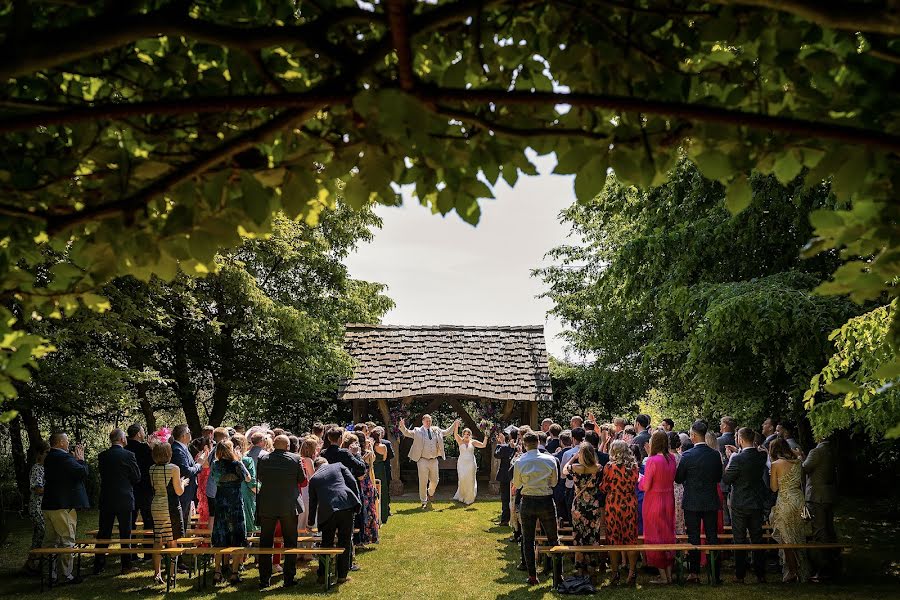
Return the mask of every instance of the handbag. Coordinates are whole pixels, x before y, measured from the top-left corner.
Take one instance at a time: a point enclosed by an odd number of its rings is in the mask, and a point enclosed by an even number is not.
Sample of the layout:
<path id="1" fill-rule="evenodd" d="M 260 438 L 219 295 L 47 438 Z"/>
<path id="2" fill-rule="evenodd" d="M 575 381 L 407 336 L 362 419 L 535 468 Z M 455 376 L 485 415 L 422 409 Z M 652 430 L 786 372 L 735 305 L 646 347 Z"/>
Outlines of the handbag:
<path id="1" fill-rule="evenodd" d="M 591 582 L 590 576 L 573 576 L 562 580 L 557 587 L 557 592 L 563 594 L 575 594 L 582 595 L 593 594 L 597 591 L 595 587 Z"/>

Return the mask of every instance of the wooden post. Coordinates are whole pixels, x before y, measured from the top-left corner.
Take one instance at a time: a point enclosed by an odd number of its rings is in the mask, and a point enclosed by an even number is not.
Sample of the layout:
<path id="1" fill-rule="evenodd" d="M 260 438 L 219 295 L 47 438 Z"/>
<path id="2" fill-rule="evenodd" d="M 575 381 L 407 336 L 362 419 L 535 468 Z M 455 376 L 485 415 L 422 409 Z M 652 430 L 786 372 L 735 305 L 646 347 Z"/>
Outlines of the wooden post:
<path id="1" fill-rule="evenodd" d="M 364 422 L 368 413 L 368 400 L 352 400 L 352 419 L 354 424 Z"/>
<path id="2" fill-rule="evenodd" d="M 393 435 L 392 426 L 388 405 L 386 399 L 379 399 L 377 402 L 378 408 L 385 425 L 385 434 L 394 447 L 394 456 L 391 461 L 391 480 L 389 483 L 390 491 L 393 496 L 399 496 L 403 494 L 404 487 L 400 475 L 400 440 Z"/>
<path id="3" fill-rule="evenodd" d="M 527 405 L 528 407 L 528 421 L 533 430 L 537 431 L 539 427 L 538 402 L 536 401 L 528 401 Z"/>
<path id="4" fill-rule="evenodd" d="M 500 490 L 496 475 L 499 468 L 499 460 L 493 456 L 496 446 L 496 438 L 488 434 L 490 438 L 487 448 L 489 452 L 490 462 L 489 487 L 491 494 L 499 494 Z"/>

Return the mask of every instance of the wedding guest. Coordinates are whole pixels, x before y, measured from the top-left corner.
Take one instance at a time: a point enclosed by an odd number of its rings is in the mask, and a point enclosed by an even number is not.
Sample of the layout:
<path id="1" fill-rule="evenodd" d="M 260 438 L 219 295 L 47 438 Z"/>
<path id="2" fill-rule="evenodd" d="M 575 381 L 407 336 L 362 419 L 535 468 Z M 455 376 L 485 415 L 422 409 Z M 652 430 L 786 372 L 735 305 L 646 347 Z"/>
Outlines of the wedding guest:
<path id="1" fill-rule="evenodd" d="M 795 438 L 797 431 L 795 423 L 785 422 L 780 425 L 781 429 L 781 437 L 785 440 L 792 451 L 798 457 L 802 458 L 802 448 Z"/>
<path id="2" fill-rule="evenodd" d="M 380 504 L 381 524 L 387 523 L 390 512 L 390 459 L 388 453 L 388 446 L 382 442 L 383 430 L 381 427 L 375 427 L 370 430 L 374 455 L 373 470 L 375 479 L 381 481 Z"/>
<path id="3" fill-rule="evenodd" d="M 570 430 L 574 430 L 577 428 L 583 428 L 584 423 L 584 419 L 580 416 L 572 416 L 570 420 Z"/>
<path id="4" fill-rule="evenodd" d="M 521 511 L 522 529 L 522 544 L 528 576 L 527 585 L 538 585 L 535 561 L 535 529 L 538 521 L 551 546 L 558 544 L 556 513 L 552 493 L 559 476 L 557 461 L 552 455 L 538 451 L 539 438 L 536 433 L 530 431 L 523 436 L 525 452 L 514 464 L 513 485 L 520 490 L 522 497 Z"/>
<path id="5" fill-rule="evenodd" d="M 250 436 L 251 447 L 247 454 L 253 461 L 255 467 L 257 467 L 260 456 L 265 454 L 265 448 L 264 450 L 266 435 L 260 431 L 254 431 Z"/>
<path id="6" fill-rule="evenodd" d="M 134 484 L 133 489 L 135 504 L 135 509 L 132 513 L 131 525 L 133 530 L 136 526 L 138 514 L 140 514 L 144 530 L 151 530 L 155 528 L 150 507 L 153 494 L 152 486 L 150 482 L 149 469 L 154 463 L 150 446 L 145 442 L 146 436 L 144 428 L 138 424 L 131 424 L 127 430 L 128 439 L 125 448 L 134 454 L 140 473 L 140 480 Z"/>
<path id="7" fill-rule="evenodd" d="M 605 509 L 604 513 L 606 534 L 606 544 L 611 545 L 632 545 L 638 543 L 637 516 L 637 501 L 636 488 L 639 477 L 639 470 L 628 444 L 622 440 L 616 440 L 610 446 L 609 462 L 604 466 L 600 489 L 605 495 Z M 627 552 L 627 556 L 629 572 L 627 581 L 630 585 L 636 581 L 637 552 Z M 621 553 L 614 552 L 610 554 L 611 569 L 613 573 L 612 584 L 618 583 L 620 577 L 619 568 Z"/>
<path id="8" fill-rule="evenodd" d="M 151 504 L 154 527 L 154 548 L 176 547 L 176 540 L 185 536 L 184 522 L 179 497 L 185 493 L 189 480 L 181 477 L 179 467 L 171 462 L 173 454 L 172 444 L 167 443 L 157 443 L 152 450 L 153 465 L 149 468 L 148 473 L 153 493 Z M 164 584 L 161 569 L 161 554 L 153 554 L 152 557 L 156 584 Z"/>
<path id="9" fill-rule="evenodd" d="M 550 429 L 551 425 L 553 425 L 553 420 L 549 418 L 546 418 L 542 420 L 541 427 L 541 431 L 545 433 L 546 434 L 548 434 Z"/>
<path id="10" fill-rule="evenodd" d="M 699 546 L 701 541 L 701 522 L 709 544 L 718 543 L 718 531 L 717 516 L 721 507 L 718 485 L 722 477 L 722 459 L 717 450 L 709 446 L 706 441 L 707 426 L 705 422 L 698 420 L 691 427 L 690 438 L 694 445 L 690 450 L 684 452 L 676 470 L 675 482 L 684 484 L 684 498 L 683 503 L 685 522 L 689 543 Z M 700 552 L 696 550 L 689 553 L 690 570 L 689 581 L 695 582 L 699 581 L 700 564 Z M 720 562 L 716 560 L 715 582 L 720 580 Z"/>
<path id="11" fill-rule="evenodd" d="M 583 428 L 577 427 L 571 431 L 572 441 L 572 447 L 562 454 L 559 462 L 563 465 L 568 464 L 577 454 L 581 445 L 585 440 L 586 432 Z M 575 494 L 574 480 L 565 478 L 565 494 L 564 498 L 565 506 L 569 507 L 569 512 L 574 501 L 574 492 Z"/>
<path id="12" fill-rule="evenodd" d="M 601 452 L 608 453 L 610 445 L 613 439 L 613 425 L 609 423 L 605 423 L 599 427 L 600 441 L 599 449 Z"/>
<path id="13" fill-rule="evenodd" d="M 277 436 L 273 442 L 273 451 L 259 457 L 257 478 L 259 483 L 259 492 L 257 500 L 258 517 L 261 529 L 260 540 L 260 548 L 273 548 L 276 528 L 280 524 L 285 548 L 297 548 L 298 515 L 304 512 L 299 486 L 307 481 L 299 456 L 288 453 L 289 439 L 285 436 Z M 258 588 L 263 589 L 269 586 L 272 573 L 272 555 L 261 555 L 259 559 L 260 580 Z M 289 587 L 295 585 L 296 565 L 296 555 L 286 555 L 284 563 L 284 586 Z M 310 508 L 309 526 L 314 523 L 314 514 Z"/>
<path id="14" fill-rule="evenodd" d="M 299 455 L 304 474 L 306 480 L 300 484 L 301 501 L 304 507 L 309 507 L 308 486 L 308 482 L 314 472 L 314 461 L 316 457 L 318 446 L 318 440 L 313 436 L 308 436 L 301 442 Z M 311 526 L 308 521 L 308 509 L 298 515 L 298 530 L 307 530 Z"/>
<path id="15" fill-rule="evenodd" d="M 250 476 L 251 479 L 241 482 L 241 496 L 243 504 L 245 529 L 246 535 L 250 536 L 256 531 L 256 502 L 258 491 L 258 484 L 256 472 L 256 465 L 252 458 L 246 455 L 244 451 L 247 445 L 247 439 L 241 434 L 235 434 L 231 439 L 235 455 L 239 457 L 244 467 Z"/>
<path id="16" fill-rule="evenodd" d="M 225 427 L 216 427 L 213 432 L 212 439 L 212 444 L 208 453 L 209 461 L 198 461 L 198 463 L 206 462 L 209 469 L 209 476 L 206 480 L 205 486 L 200 486 L 198 480 L 198 496 L 205 494 L 209 512 L 208 525 L 208 529 L 215 530 L 216 504 L 218 486 L 213 476 L 215 469 L 217 445 L 229 438 L 228 431 Z M 190 521 L 186 517 L 186 523 Z"/>
<path id="17" fill-rule="evenodd" d="M 176 425 L 172 432 L 172 437 L 174 441 L 171 445 L 172 457 L 171 462 L 179 468 L 180 475 L 188 479 L 188 483 L 185 487 L 184 493 L 178 496 L 181 508 L 181 512 L 184 523 L 190 523 L 191 504 L 198 492 L 197 477 L 207 456 L 205 451 L 198 455 L 199 463 L 195 461 L 190 452 L 188 445 L 191 441 L 190 430 L 186 424 Z"/>
<path id="18" fill-rule="evenodd" d="M 763 531 L 764 513 L 767 491 L 762 480 L 766 469 L 766 453 L 758 450 L 754 445 L 754 431 L 745 427 L 738 431 L 737 439 L 738 447 L 731 445 L 725 446 L 728 463 L 723 476 L 723 481 L 731 487 L 731 511 L 733 544 L 746 544 L 748 530 L 751 544 L 763 544 Z M 757 581 L 761 583 L 765 583 L 765 551 L 753 551 L 753 565 Z M 746 573 L 747 551 L 735 551 L 735 574 L 737 582 L 743 583 Z"/>
<path id="19" fill-rule="evenodd" d="M 616 439 L 621 439 L 621 435 L 624 431 L 627 423 L 623 417 L 617 417 L 613 419 L 613 424 L 614 428 L 613 435 Z"/>
<path id="20" fill-rule="evenodd" d="M 69 439 L 66 433 L 57 432 L 50 435 L 49 441 L 50 449 L 44 461 L 44 470 L 45 480 L 42 507 L 46 530 L 46 545 L 53 547 L 72 548 L 75 542 L 77 523 L 77 510 L 90 508 L 85 483 L 88 473 L 88 468 L 84 458 L 84 447 L 78 443 L 70 454 Z M 50 576 L 62 583 L 79 583 L 81 578 L 72 574 L 74 555 L 69 553 L 62 553 L 57 556 L 55 574 Z"/>
<path id="21" fill-rule="evenodd" d="M 98 539 L 108 539 L 112 537 L 113 523 L 118 520 L 119 539 L 126 540 L 131 538 L 132 524 L 132 513 L 135 507 L 133 488 L 140 480 L 141 474 L 134 454 L 124 448 L 127 440 L 125 431 L 116 427 L 109 435 L 111 447 L 98 454 L 98 467 L 100 479 Z M 123 574 L 132 572 L 131 555 L 125 554 L 121 556 L 121 570 Z M 98 574 L 105 568 L 106 556 L 97 555 L 94 560 L 93 573 Z M 97 544 L 97 547 L 108 547 L 103 544 Z"/>
<path id="22" fill-rule="evenodd" d="M 679 435 L 681 443 L 681 454 L 689 450 L 693 447 L 693 443 L 688 433 L 684 432 L 680 432 Z"/>
<path id="23" fill-rule="evenodd" d="M 555 423 L 552 423 L 548 430 L 549 437 L 545 446 L 548 452 L 554 454 L 560 445 L 559 437 L 562 431 L 561 426 Z"/>
<path id="24" fill-rule="evenodd" d="M 773 492 L 777 492 L 777 499 L 769 519 L 772 526 L 772 536 L 778 542 L 784 544 L 797 544 L 806 542 L 805 527 L 801 514 L 805 504 L 805 497 L 802 484 L 802 462 L 795 454 L 785 438 L 777 438 L 770 443 L 769 456 L 771 462 L 770 473 L 770 486 Z M 795 582 L 806 577 L 805 565 L 801 554 L 793 550 L 778 551 L 783 558 L 783 582 Z"/>
<path id="25" fill-rule="evenodd" d="M 598 497 L 602 474 L 595 449 L 590 443 L 585 442 L 580 445 L 577 456 L 562 468 L 563 477 L 572 478 L 575 484 L 574 502 L 570 512 L 575 546 L 593 546 L 601 544 L 604 534 L 604 513 Z M 587 576 L 592 566 L 596 564 L 596 554 L 575 553 L 575 565 L 582 575 Z"/>
<path id="26" fill-rule="evenodd" d="M 563 454 L 570 449 L 572 445 L 571 432 L 567 430 L 561 432 L 560 437 L 560 445 L 553 455 L 557 460 L 560 465 L 560 476 L 553 490 L 553 495 L 557 513 L 560 524 L 571 524 L 571 505 L 566 504 L 566 486 L 567 478 L 562 475 L 562 468 L 566 465 L 562 461 Z"/>
<path id="27" fill-rule="evenodd" d="M 208 451 L 211 447 L 211 439 L 205 436 L 201 436 L 190 443 L 189 450 L 195 461 L 201 464 L 201 469 L 197 476 L 197 480 L 198 492 L 195 503 L 195 509 L 198 516 L 198 525 L 209 528 L 210 513 L 209 504 L 205 491 L 207 487 L 210 474 L 210 461 L 199 462 L 198 458 L 203 451 Z"/>
<path id="28" fill-rule="evenodd" d="M 201 428 L 201 436 L 207 439 L 210 444 L 214 443 L 213 442 L 214 432 L 215 428 L 210 425 L 206 425 Z"/>
<path id="29" fill-rule="evenodd" d="M 41 509 L 45 483 L 44 462 L 50 450 L 49 444 L 44 439 L 38 439 L 29 449 L 34 461 L 29 474 L 29 484 L 30 494 L 28 514 L 32 523 L 32 535 L 31 550 L 42 546 L 45 535 L 45 520 Z M 23 568 L 27 574 L 40 574 L 40 560 L 30 553 Z"/>
<path id="30" fill-rule="evenodd" d="M 675 482 L 673 487 L 675 506 L 675 531 L 676 535 L 685 535 L 685 530 L 683 500 L 684 489 L 683 484 Z M 676 465 L 676 469 L 681 460 L 682 456 L 681 438 L 678 433 L 673 431 L 668 433 L 670 451 L 673 455 Z"/>
<path id="31" fill-rule="evenodd" d="M 519 431 L 515 428 L 510 428 L 508 432 L 510 437 L 508 443 L 506 435 L 502 432 L 497 432 L 496 444 L 493 456 L 499 460 L 498 470 L 496 476 L 500 490 L 501 512 L 499 526 L 508 526 L 510 523 L 511 511 L 510 507 L 511 499 L 511 487 L 510 489 L 511 476 L 510 472 L 512 459 L 516 452 L 516 437 Z"/>
<path id="32" fill-rule="evenodd" d="M 336 463 L 340 463 L 347 467 L 356 480 L 364 476 L 367 468 L 364 462 L 358 457 L 353 455 L 346 449 L 340 447 L 343 436 L 345 432 L 343 428 L 338 427 L 334 427 L 326 433 L 327 444 L 325 448 L 321 451 L 320 456 L 324 458 L 331 464 Z M 357 487 L 356 497 L 359 498 L 359 488 Z"/>
<path id="33" fill-rule="evenodd" d="M 650 417 L 645 414 L 639 414 L 635 419 L 633 427 L 634 427 L 635 434 L 634 438 L 631 442 L 632 445 L 635 445 L 642 449 L 646 443 L 650 441 L 650 434 L 649 430 L 651 423 Z"/>
<path id="34" fill-rule="evenodd" d="M 735 431 L 736 425 L 736 421 L 733 417 L 725 416 L 720 419 L 720 435 L 716 438 L 718 450 L 724 455 L 726 446 L 736 446 Z"/>
<path id="35" fill-rule="evenodd" d="M 771 442 L 779 436 L 779 435 L 776 429 L 779 425 L 778 420 L 772 417 L 768 417 L 763 423 L 761 427 L 762 435 L 766 437 L 763 443 L 764 448 L 768 451 Z"/>
<path id="36" fill-rule="evenodd" d="M 309 511 L 309 523 L 316 523 L 322 536 L 321 547 L 326 548 L 341 547 L 345 551 L 337 558 L 337 583 L 342 584 L 350 581 L 349 574 L 353 546 L 352 540 L 354 517 L 361 505 L 357 492 L 356 480 L 348 468 L 339 462 L 329 464 L 323 457 L 315 459 L 315 473 L 310 480 L 309 489 L 310 500 Z M 318 572 L 319 581 L 323 583 L 325 576 L 325 568 L 324 561 L 320 561 Z"/>
<path id="37" fill-rule="evenodd" d="M 821 437 L 816 447 L 811 450 L 802 465 L 803 472 L 806 478 L 805 497 L 812 519 L 813 541 L 821 543 L 833 543 L 838 541 L 834 523 L 834 504 L 837 498 L 836 484 L 835 457 L 831 442 Z M 840 571 L 840 550 L 812 550 L 810 556 L 814 572 L 810 580 L 817 581 L 830 580 Z"/>
<path id="38" fill-rule="evenodd" d="M 215 516 L 213 523 L 211 542 L 212 547 L 246 547 L 247 540 L 243 501 L 241 491 L 243 482 L 250 482 L 250 475 L 240 458 L 235 452 L 232 442 L 226 439 L 217 443 L 215 453 L 215 461 L 212 465 L 210 479 L 216 485 L 215 500 Z M 240 583 L 239 568 L 242 557 L 238 554 L 231 554 L 231 574 L 228 581 L 232 584 Z M 225 558 L 217 555 L 215 568 L 214 583 L 223 582 L 222 567 Z"/>
<path id="39" fill-rule="evenodd" d="M 360 491 L 360 499 L 362 506 L 356 517 L 356 525 L 358 532 L 354 534 L 354 541 L 356 545 L 365 546 L 379 541 L 380 525 L 377 516 L 376 502 L 378 501 L 374 483 L 373 467 L 375 458 L 371 440 L 362 430 L 351 433 L 348 432 L 349 450 L 355 456 L 361 458 L 366 467 L 363 477 L 357 479 Z"/>
<path id="40" fill-rule="evenodd" d="M 674 431 L 674 421 L 670 418 L 664 418 L 661 423 L 662 429 L 667 433 Z"/>
<path id="41" fill-rule="evenodd" d="M 293 435 L 289 435 L 289 452 L 295 454 L 299 453 L 300 444 L 300 440 L 297 436 Z"/>
<path id="42" fill-rule="evenodd" d="M 640 488 L 644 493 L 643 510 L 644 542 L 648 544 L 676 544 L 675 528 L 674 481 L 677 463 L 669 451 L 669 438 L 665 431 L 657 430 L 651 435 L 650 446 L 650 455 L 646 462 L 644 476 L 640 482 Z M 667 584 L 672 583 L 672 567 L 674 563 L 674 552 L 665 552 L 649 551 L 645 553 L 646 565 L 659 569 L 659 577 L 650 583 Z"/>

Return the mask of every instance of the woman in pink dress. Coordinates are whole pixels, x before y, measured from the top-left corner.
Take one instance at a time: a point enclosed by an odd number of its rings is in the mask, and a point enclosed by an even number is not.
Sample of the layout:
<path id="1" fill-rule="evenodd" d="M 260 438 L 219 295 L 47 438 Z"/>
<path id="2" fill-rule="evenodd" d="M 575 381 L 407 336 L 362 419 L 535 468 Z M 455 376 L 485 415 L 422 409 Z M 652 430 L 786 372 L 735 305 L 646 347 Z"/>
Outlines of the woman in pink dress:
<path id="1" fill-rule="evenodd" d="M 676 543 L 675 528 L 675 514 L 674 481 L 676 469 L 676 460 L 669 451 L 669 440 L 666 432 L 659 430 L 652 434 L 650 442 L 650 455 L 645 464 L 645 471 L 639 485 L 644 494 L 642 512 L 645 544 L 672 544 Z M 650 581 L 656 584 L 667 584 L 672 582 L 672 567 L 674 563 L 674 552 L 646 551 L 646 564 L 659 569 L 659 578 Z"/>
<path id="2" fill-rule="evenodd" d="M 209 521 L 210 516 L 208 502 L 205 493 L 206 486 L 210 475 L 210 468 L 209 463 L 205 463 L 202 468 L 197 477 L 198 487 L 198 491 L 196 503 L 196 509 L 198 516 L 198 527 L 205 528 Z M 204 450 L 208 450 L 211 445 L 207 437 L 203 437 L 194 440 L 191 444 L 190 450 L 194 459 Z"/>

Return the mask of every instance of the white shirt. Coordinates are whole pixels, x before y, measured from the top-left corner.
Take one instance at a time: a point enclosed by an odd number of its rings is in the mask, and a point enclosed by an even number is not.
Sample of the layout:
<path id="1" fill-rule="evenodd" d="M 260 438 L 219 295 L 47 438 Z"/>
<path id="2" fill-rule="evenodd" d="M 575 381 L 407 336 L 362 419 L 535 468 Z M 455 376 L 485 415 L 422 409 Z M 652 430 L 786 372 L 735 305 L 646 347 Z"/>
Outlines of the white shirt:
<path id="1" fill-rule="evenodd" d="M 518 488 L 523 496 L 550 496 L 558 480 L 558 463 L 552 455 L 533 449 L 523 454 L 515 464 L 513 475 L 513 485 Z"/>

